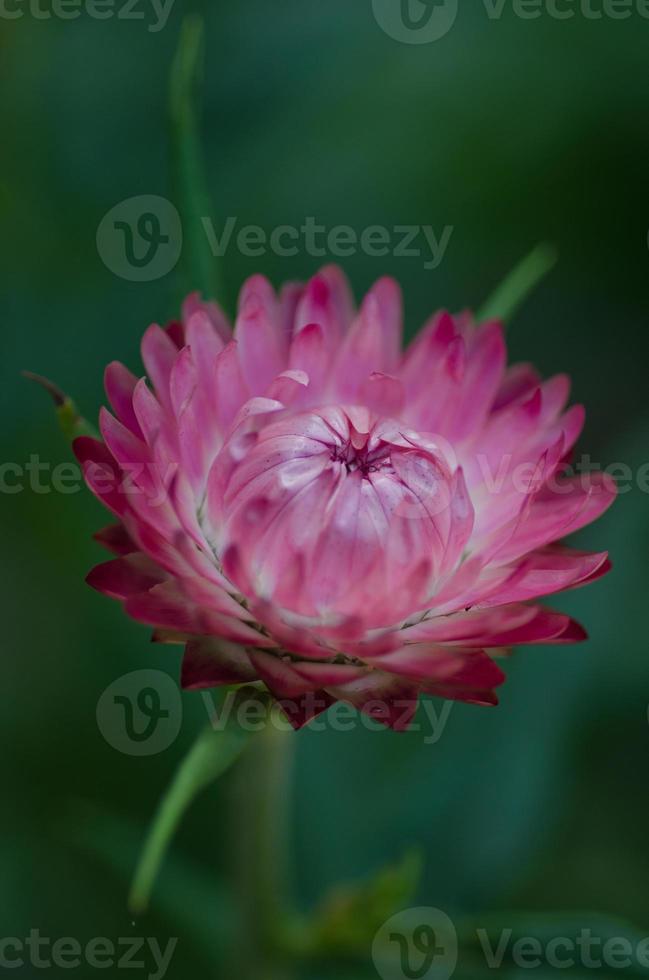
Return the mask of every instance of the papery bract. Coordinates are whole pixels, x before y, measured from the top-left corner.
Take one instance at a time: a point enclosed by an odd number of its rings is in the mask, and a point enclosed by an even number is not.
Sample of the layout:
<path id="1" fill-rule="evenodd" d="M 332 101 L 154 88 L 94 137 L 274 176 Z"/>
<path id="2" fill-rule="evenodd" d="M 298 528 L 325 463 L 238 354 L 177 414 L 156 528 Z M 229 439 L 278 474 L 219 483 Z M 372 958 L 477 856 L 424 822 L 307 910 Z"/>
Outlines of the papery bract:
<path id="1" fill-rule="evenodd" d="M 90 585 L 123 602 L 128 615 L 155 628 L 155 639 L 186 644 L 181 680 L 191 689 L 261 680 L 281 702 L 295 727 L 340 698 L 396 728 L 407 727 L 421 693 L 491 705 L 505 676 L 494 658 L 518 644 L 575 642 L 586 635 L 569 617 L 537 605 L 533 599 L 590 582 L 608 569 L 607 555 L 583 553 L 558 545 L 558 540 L 597 518 L 616 496 L 613 481 L 603 474 L 585 481 L 561 474 L 584 421 L 581 407 L 566 408 L 570 385 L 564 375 L 542 382 L 531 365 L 506 366 L 505 344 L 499 323 L 474 324 L 468 315 L 435 314 L 402 354 L 402 306 L 397 283 L 383 278 L 371 289 L 356 313 L 346 280 L 337 268 L 326 267 L 304 287 L 290 284 L 277 297 L 268 281 L 256 275 L 244 283 L 233 333 L 221 309 L 192 295 L 183 306 L 182 322 L 146 330 L 141 351 L 151 387 L 115 362 L 106 369 L 106 389 L 114 414 L 101 410 L 101 442 L 83 436 L 74 443 L 89 486 L 120 521 L 97 536 L 117 557 L 90 572 Z"/>

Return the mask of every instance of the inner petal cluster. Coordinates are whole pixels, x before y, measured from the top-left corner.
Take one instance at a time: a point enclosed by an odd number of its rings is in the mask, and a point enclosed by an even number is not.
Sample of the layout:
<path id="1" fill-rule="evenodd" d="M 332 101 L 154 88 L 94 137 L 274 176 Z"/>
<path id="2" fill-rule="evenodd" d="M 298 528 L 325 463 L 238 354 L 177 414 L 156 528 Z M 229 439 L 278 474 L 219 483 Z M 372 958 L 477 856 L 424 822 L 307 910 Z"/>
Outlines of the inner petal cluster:
<path id="1" fill-rule="evenodd" d="M 243 458 L 233 466 L 227 447 L 211 477 L 216 491 L 210 495 L 208 511 L 214 526 L 220 528 L 217 551 L 244 594 L 270 601 L 288 611 L 328 623 L 362 614 L 365 629 L 394 624 L 426 607 L 440 582 L 457 566 L 472 525 L 472 510 L 459 470 L 454 474 L 438 449 L 391 419 L 373 419 L 365 408 L 334 406 L 311 412 L 286 414 L 257 431 Z"/>

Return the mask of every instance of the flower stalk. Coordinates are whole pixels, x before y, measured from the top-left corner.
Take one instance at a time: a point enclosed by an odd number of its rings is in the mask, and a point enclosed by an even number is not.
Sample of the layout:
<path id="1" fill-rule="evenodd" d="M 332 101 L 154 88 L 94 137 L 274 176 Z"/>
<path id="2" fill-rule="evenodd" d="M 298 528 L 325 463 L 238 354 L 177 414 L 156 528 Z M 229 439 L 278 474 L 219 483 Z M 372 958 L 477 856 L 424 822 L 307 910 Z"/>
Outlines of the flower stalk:
<path id="1" fill-rule="evenodd" d="M 170 785 L 160 803 L 152 821 L 135 873 L 129 896 L 129 907 L 134 914 L 141 914 L 146 911 L 156 879 L 175 831 L 187 810 L 198 794 L 215 781 L 237 760 L 248 742 L 249 734 L 233 724 L 228 726 L 222 731 L 215 731 L 209 725 L 200 733 L 189 752 L 181 762 Z M 243 692 L 238 697 L 245 698 L 247 693 Z"/>
<path id="2" fill-rule="evenodd" d="M 233 839 L 237 842 L 233 852 L 234 866 L 233 872 L 240 914 L 236 953 L 237 975 L 247 980 L 274 980 L 288 922 L 288 896 L 290 872 L 288 854 L 289 817 L 293 763 L 294 736 L 287 724 L 275 723 L 268 712 L 263 730 L 240 760 L 234 775 Z"/>

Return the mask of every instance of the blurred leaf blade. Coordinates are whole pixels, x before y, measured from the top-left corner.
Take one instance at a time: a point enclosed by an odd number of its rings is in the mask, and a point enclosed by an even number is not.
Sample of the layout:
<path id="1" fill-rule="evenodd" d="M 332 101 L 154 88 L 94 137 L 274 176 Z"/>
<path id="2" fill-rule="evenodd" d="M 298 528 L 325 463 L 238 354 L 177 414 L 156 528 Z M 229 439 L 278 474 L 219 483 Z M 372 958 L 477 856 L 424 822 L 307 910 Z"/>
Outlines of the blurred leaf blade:
<path id="1" fill-rule="evenodd" d="M 237 726 L 236 722 L 228 722 L 220 732 L 208 726 L 201 732 L 189 752 L 182 761 L 154 816 L 134 877 L 129 897 L 129 909 L 138 914 L 146 911 L 156 878 L 172 838 L 184 814 L 198 794 L 230 768 L 245 747 L 249 734 Z"/>
<path id="2" fill-rule="evenodd" d="M 508 323 L 533 291 L 555 266 L 558 258 L 557 249 L 546 243 L 541 243 L 519 262 L 492 294 L 479 311 L 478 318 L 480 322 L 496 319 Z"/>
<path id="3" fill-rule="evenodd" d="M 228 888 L 223 879 L 216 876 L 213 868 L 192 861 L 185 854 L 168 853 L 165 869 L 168 875 L 165 885 L 156 892 L 156 910 L 191 938 L 192 943 L 203 948 L 206 955 L 213 956 L 215 946 L 224 948 L 234 928 L 234 914 Z M 141 830 L 137 819 L 120 812 L 113 812 L 85 799 L 73 799 L 58 820 L 58 836 L 76 850 L 99 861 L 105 875 L 113 876 L 121 885 L 131 877 L 132 869 L 141 851 Z"/>
<path id="4" fill-rule="evenodd" d="M 217 257 L 212 254 L 202 219 L 214 215 L 207 184 L 197 105 L 204 64 L 204 30 L 202 17 L 191 14 L 184 20 L 171 72 L 169 97 L 175 192 L 183 226 L 185 267 L 191 290 L 200 290 L 205 299 L 223 299 L 223 285 Z"/>

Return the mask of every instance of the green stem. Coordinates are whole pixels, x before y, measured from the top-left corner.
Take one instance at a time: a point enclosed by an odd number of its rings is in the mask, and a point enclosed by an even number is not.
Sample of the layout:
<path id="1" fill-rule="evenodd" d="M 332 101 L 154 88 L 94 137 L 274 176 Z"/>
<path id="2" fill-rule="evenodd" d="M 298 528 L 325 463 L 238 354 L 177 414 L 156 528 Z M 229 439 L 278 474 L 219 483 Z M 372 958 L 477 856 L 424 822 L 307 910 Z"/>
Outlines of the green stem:
<path id="1" fill-rule="evenodd" d="M 179 44 L 173 63 L 170 81 L 170 109 L 175 192 L 182 219 L 185 239 L 184 261 L 189 287 L 202 292 L 204 299 L 218 299 L 224 301 L 223 283 L 217 258 L 211 252 L 203 220 L 214 218 L 208 186 L 200 129 L 199 108 L 199 96 L 204 64 L 204 26 L 201 16 L 190 14 L 183 21 Z"/>
<path id="2" fill-rule="evenodd" d="M 129 898 L 129 908 L 136 914 L 144 912 L 147 908 L 153 885 L 171 840 L 184 814 L 199 792 L 220 776 L 237 758 L 246 744 L 247 736 L 233 728 L 218 733 L 208 727 L 199 736 L 188 754 L 181 763 L 169 788 L 160 802 L 136 870 Z"/>
<path id="3" fill-rule="evenodd" d="M 499 319 L 505 323 L 509 322 L 528 296 L 553 268 L 557 261 L 556 249 L 546 243 L 541 243 L 517 265 L 495 291 L 479 312 L 477 319 L 481 322 L 493 319 Z"/>
<path id="4" fill-rule="evenodd" d="M 237 783 L 235 795 L 234 832 L 238 846 L 235 851 L 235 876 L 240 912 L 240 927 L 237 955 L 238 975 L 244 980 L 268 980 L 277 977 L 275 960 L 277 949 L 281 946 L 287 919 L 288 864 L 287 857 L 291 771 L 292 767 L 293 734 L 288 728 L 280 727 L 267 716 L 263 732 L 256 737 L 250 751 L 243 756 L 236 771 Z"/>

